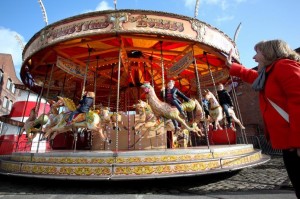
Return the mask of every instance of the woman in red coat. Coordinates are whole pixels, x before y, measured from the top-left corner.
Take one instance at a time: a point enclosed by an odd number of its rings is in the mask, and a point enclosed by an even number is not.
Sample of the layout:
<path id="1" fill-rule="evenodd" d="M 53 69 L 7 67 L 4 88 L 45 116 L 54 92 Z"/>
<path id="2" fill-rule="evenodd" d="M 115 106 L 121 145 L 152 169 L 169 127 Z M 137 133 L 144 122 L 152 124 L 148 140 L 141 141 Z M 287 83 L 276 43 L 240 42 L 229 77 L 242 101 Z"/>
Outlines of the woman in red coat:
<path id="1" fill-rule="evenodd" d="M 287 43 L 281 40 L 270 40 L 257 43 L 254 48 L 256 52 L 253 58 L 258 64 L 258 71 L 247 69 L 243 66 L 236 63 L 232 63 L 232 59 L 231 52 L 227 59 L 227 64 L 230 69 L 230 75 L 240 77 L 244 82 L 251 83 L 254 90 L 259 92 L 259 98 L 260 108 L 263 118 L 265 126 L 265 134 L 274 149 L 281 149 L 283 152 L 283 158 L 287 172 L 296 192 L 296 196 L 300 199 L 300 56 L 293 50 L 289 47 Z"/>

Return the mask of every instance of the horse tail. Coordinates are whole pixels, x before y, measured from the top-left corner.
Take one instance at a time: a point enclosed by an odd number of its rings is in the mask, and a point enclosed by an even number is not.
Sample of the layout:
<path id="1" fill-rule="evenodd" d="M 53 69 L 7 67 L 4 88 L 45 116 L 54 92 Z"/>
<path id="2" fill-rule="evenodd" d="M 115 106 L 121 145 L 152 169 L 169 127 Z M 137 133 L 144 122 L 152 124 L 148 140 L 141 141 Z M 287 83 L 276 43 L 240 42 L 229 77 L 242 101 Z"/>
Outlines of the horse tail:
<path id="1" fill-rule="evenodd" d="M 194 116 L 195 114 L 195 121 L 193 122 L 199 123 L 202 119 L 203 121 L 204 115 L 202 107 L 198 101 L 199 100 L 194 99 L 195 103 Z"/>

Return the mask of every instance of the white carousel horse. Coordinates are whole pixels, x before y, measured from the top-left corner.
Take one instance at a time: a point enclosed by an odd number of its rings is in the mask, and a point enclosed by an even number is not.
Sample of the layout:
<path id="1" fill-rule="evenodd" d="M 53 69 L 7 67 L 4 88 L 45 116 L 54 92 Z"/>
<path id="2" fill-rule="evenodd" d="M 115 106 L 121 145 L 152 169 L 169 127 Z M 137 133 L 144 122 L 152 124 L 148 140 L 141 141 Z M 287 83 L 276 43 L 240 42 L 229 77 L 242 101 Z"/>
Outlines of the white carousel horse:
<path id="1" fill-rule="evenodd" d="M 214 123 L 214 129 L 218 129 L 222 130 L 223 129 L 220 125 L 219 122 L 223 119 L 225 118 L 223 112 L 222 108 L 219 103 L 215 96 L 208 90 L 204 90 L 204 96 L 209 102 L 210 103 L 209 114 L 212 119 L 212 120 Z M 235 122 L 239 125 L 241 129 L 245 129 L 245 128 L 240 121 L 236 116 L 235 113 L 232 108 L 228 108 L 228 111 L 234 122 Z M 232 130 L 236 131 L 234 130 L 236 130 L 232 125 Z"/>
<path id="2" fill-rule="evenodd" d="M 77 115 L 73 120 L 73 121 L 72 125 L 68 126 L 66 126 L 68 118 L 69 118 L 70 112 L 65 113 L 63 112 L 58 115 L 58 123 L 54 126 L 49 128 L 46 132 L 44 136 L 44 138 L 48 138 L 53 132 L 53 134 L 50 139 L 53 140 L 57 134 L 62 133 L 69 131 L 73 131 L 73 129 L 84 128 L 85 128 L 92 131 L 92 133 L 99 133 L 103 141 L 108 141 L 106 135 L 104 135 L 101 125 L 101 120 L 99 115 L 98 112 L 94 111 L 90 111 L 87 113 L 82 113 Z M 59 97 L 60 105 L 68 107 L 69 110 L 73 111 L 77 108 L 76 107 L 73 101 L 67 98 L 65 98 Z"/>
<path id="3" fill-rule="evenodd" d="M 111 123 L 111 115 L 109 111 L 109 108 L 105 107 L 103 108 L 101 108 L 100 111 L 100 116 L 102 123 L 102 124 L 106 124 Z"/>
<path id="4" fill-rule="evenodd" d="M 26 135 L 28 139 L 28 142 L 32 142 L 32 140 L 36 137 L 37 133 L 42 131 L 42 127 L 48 122 L 48 116 L 45 114 L 41 114 L 37 119 L 36 116 L 36 111 L 34 107 L 30 112 L 29 118 L 25 121 L 24 125 L 20 131 L 20 133 L 19 135 L 20 137 L 25 130 L 26 134 Z"/>
<path id="5" fill-rule="evenodd" d="M 44 132 L 48 130 L 50 128 L 54 126 L 59 122 L 59 116 L 58 118 L 59 113 L 57 105 L 56 107 L 55 104 L 57 102 L 50 103 L 51 105 L 50 110 L 47 115 L 48 115 L 49 119 L 43 130 Z"/>
<path id="6" fill-rule="evenodd" d="M 168 103 L 164 102 L 163 102 L 157 97 L 155 92 L 152 86 L 147 82 L 142 85 L 142 87 L 147 94 L 147 98 L 150 106 L 153 111 L 154 115 L 157 117 L 163 117 L 169 119 L 175 120 L 182 124 L 182 127 L 188 130 L 189 131 L 197 132 L 201 135 L 203 135 L 200 129 L 198 128 L 197 123 L 198 123 L 203 119 L 203 115 L 202 108 L 198 101 L 196 99 L 192 99 L 188 102 L 183 102 L 181 105 L 183 110 L 189 112 L 193 112 L 194 114 L 194 119 L 192 127 L 189 126 L 180 116 L 180 114 L 177 108 L 169 105 Z"/>

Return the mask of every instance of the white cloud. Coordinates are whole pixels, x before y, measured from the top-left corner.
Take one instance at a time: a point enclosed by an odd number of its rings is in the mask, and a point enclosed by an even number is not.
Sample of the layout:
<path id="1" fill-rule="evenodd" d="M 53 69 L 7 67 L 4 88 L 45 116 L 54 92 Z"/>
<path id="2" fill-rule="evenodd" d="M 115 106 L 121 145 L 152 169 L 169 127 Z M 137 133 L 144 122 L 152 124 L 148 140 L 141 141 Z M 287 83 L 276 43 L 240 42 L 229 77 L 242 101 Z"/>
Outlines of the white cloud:
<path id="1" fill-rule="evenodd" d="M 220 17 L 217 17 L 216 21 L 218 22 L 216 23 L 220 23 L 226 21 L 230 21 L 234 19 L 234 16 L 224 16 Z"/>
<path id="2" fill-rule="evenodd" d="M 205 0 L 204 2 L 208 4 L 213 5 L 220 6 L 222 10 L 225 10 L 229 7 L 228 2 L 227 0 Z"/>
<path id="3" fill-rule="evenodd" d="M 109 6 L 107 2 L 105 1 L 101 1 L 97 6 L 95 10 L 95 11 L 108 10 L 112 10 L 113 8 Z"/>
<path id="4" fill-rule="evenodd" d="M 227 10 L 230 6 L 231 3 L 232 5 L 232 1 L 226 0 L 199 0 L 200 4 L 204 4 L 216 6 L 220 7 L 223 10 Z M 184 0 L 184 6 L 190 9 L 194 9 L 196 2 L 196 0 Z M 248 1 L 246 0 L 235 0 L 233 4 L 237 4 L 242 3 Z"/>
<path id="5" fill-rule="evenodd" d="M 21 35 L 16 32 L 6 28 L 2 27 L 0 27 L 0 53 L 11 54 L 13 59 L 14 64 L 16 71 L 17 76 L 19 76 L 20 69 L 22 62 L 22 46 L 26 44 L 25 43 L 24 39 Z"/>
<path id="6" fill-rule="evenodd" d="M 196 2 L 196 0 L 185 0 L 185 4 L 184 2 L 185 6 L 185 7 L 194 9 Z"/>
<path id="7" fill-rule="evenodd" d="M 94 10 L 87 10 L 82 13 L 84 13 L 97 11 L 108 10 L 113 10 L 114 8 L 109 6 L 107 2 L 108 1 L 102 0 L 96 7 Z"/>

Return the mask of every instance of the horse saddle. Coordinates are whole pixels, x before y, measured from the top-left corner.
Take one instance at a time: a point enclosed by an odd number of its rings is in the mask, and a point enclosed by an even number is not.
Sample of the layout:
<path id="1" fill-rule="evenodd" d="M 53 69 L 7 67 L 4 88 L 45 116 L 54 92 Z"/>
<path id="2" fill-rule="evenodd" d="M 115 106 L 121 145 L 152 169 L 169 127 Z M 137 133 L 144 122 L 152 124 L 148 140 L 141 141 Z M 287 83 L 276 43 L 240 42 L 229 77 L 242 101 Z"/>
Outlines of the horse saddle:
<path id="1" fill-rule="evenodd" d="M 75 123 L 82 122 L 86 120 L 86 113 L 78 113 L 80 114 L 76 114 L 73 119 L 72 122 Z"/>

